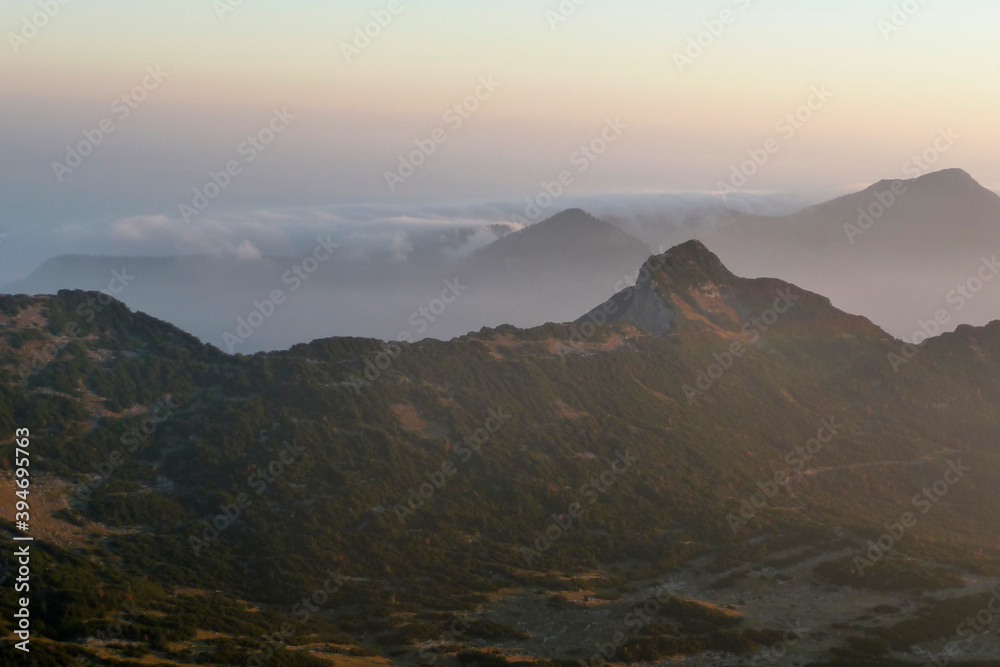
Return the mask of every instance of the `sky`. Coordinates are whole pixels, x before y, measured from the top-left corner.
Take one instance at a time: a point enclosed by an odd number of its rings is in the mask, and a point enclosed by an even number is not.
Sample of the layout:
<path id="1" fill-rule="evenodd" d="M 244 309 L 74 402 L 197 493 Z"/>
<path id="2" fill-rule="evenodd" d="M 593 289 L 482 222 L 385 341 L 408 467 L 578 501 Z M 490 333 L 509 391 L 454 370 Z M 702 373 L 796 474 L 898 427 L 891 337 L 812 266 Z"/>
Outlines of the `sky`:
<path id="1" fill-rule="evenodd" d="M 502 4 L 433 0 L 322 1 L 316 0 L 35 0 L 5 0 L 0 6 L 0 220 L 7 246 L 21 238 L 20 250 L 5 258 L 13 268 L 66 248 L 96 249 L 135 219 L 190 230 L 267 211 L 364 204 L 397 207 L 534 199 L 566 171 L 566 194 L 714 192 L 754 155 L 766 157 L 739 188 L 748 193 L 840 194 L 884 178 L 902 177 L 912 157 L 932 148 L 942 130 L 958 138 L 928 168 L 962 167 L 990 188 L 1000 184 L 995 111 L 1000 105 L 1000 7 L 984 1 L 737 0 L 696 1 L 510 0 Z M 228 164 L 236 171 L 202 211 L 196 198 Z M 89 154 L 76 160 L 69 149 L 82 143 Z M 367 27 L 375 37 L 358 39 Z"/>

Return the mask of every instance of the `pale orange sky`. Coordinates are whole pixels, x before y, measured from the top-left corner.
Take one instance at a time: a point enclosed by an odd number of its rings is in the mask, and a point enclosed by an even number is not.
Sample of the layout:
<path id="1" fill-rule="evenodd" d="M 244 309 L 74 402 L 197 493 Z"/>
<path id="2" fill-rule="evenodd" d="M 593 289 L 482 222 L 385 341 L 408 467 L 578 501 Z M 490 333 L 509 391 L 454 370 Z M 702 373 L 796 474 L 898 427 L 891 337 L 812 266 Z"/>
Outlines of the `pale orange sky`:
<path id="1" fill-rule="evenodd" d="M 112 199 L 120 212 L 175 215 L 175 203 L 231 158 L 242 140 L 265 124 L 275 106 L 295 110 L 296 122 L 226 195 L 231 206 L 347 200 L 400 201 L 529 196 L 568 164 L 575 149 L 594 138 L 607 118 L 621 117 L 629 130 L 572 185 L 578 193 L 614 191 L 710 191 L 768 138 L 780 138 L 780 148 L 745 186 L 752 191 L 836 190 L 899 175 L 910 156 L 928 149 L 940 128 L 951 127 L 961 138 L 933 167 L 961 166 L 987 185 L 1000 184 L 1000 170 L 991 158 L 1000 146 L 993 116 L 1000 103 L 1000 10 L 982 1 L 929 4 L 885 37 L 878 24 L 892 16 L 892 2 L 721 2 L 717 4 L 589 1 L 553 29 L 547 14 L 559 3 L 514 1 L 497 7 L 431 0 L 408 3 L 361 53 L 348 62 L 342 48 L 387 2 L 324 3 L 251 0 L 220 18 L 207 0 L 149 0 L 140 4 L 105 1 L 69 4 L 15 54 L 9 43 L 0 53 L 4 153 L 0 201 L 26 215 L 36 204 L 48 219 L 82 206 L 100 210 L 94 198 Z M 170 76 L 65 183 L 56 182 L 51 164 L 109 113 L 110 102 L 136 85 L 149 65 L 161 65 Z M 384 177 L 419 141 L 441 126 L 448 139 L 404 185 L 390 192 Z M 448 128 L 443 113 L 476 90 L 480 77 L 491 75 L 502 84 L 459 128 Z M 812 86 L 825 86 L 834 96 L 789 138 L 775 124 L 807 100 Z M 726 9 L 733 20 L 683 72 L 674 55 Z M 16 35 L 38 6 L 17 0 L 0 7 L 0 27 Z"/>

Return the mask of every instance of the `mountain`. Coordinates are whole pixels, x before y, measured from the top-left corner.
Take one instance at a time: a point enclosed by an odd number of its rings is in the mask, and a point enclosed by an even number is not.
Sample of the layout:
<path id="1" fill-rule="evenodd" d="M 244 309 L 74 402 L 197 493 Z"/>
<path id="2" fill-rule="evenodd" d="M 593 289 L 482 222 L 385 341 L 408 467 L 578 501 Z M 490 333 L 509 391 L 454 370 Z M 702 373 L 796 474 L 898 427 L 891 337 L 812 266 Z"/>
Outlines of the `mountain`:
<path id="1" fill-rule="evenodd" d="M 771 327 L 776 331 L 786 331 L 794 327 L 799 335 L 822 335 L 830 331 L 858 333 L 885 339 L 887 335 L 866 319 L 848 315 L 835 309 L 827 298 L 805 291 L 779 280 L 737 278 L 701 241 L 693 240 L 680 245 L 661 255 L 650 258 L 640 270 L 636 284 L 618 293 L 577 321 L 577 325 L 630 322 L 657 336 L 713 333 L 724 336 L 750 333 Z"/>
<path id="2" fill-rule="evenodd" d="M 48 261 L 24 280 L 1 288 L 7 294 L 56 294 L 60 289 L 103 290 L 131 307 L 172 323 L 227 351 L 244 353 L 287 348 L 304 341 L 333 336 L 365 336 L 397 341 L 402 334 L 411 340 L 431 336 L 445 340 L 488 325 L 512 324 L 531 327 L 552 320 L 569 320 L 634 279 L 634 270 L 651 252 L 645 245 L 618 229 L 580 211 L 568 211 L 503 238 L 465 258 L 449 255 L 446 243 L 414 247 L 404 260 L 387 256 L 358 255 L 359 249 L 346 246 L 328 249 L 322 238 L 316 248 L 324 259 L 313 264 L 313 255 L 248 257 L 202 255 L 179 257 L 119 257 L 61 256 Z M 233 344 L 238 328 L 247 331 L 245 321 L 265 315 L 265 321 L 241 342 Z M 281 326 L 267 314 L 273 309 L 281 311 Z M 281 304 L 270 303 L 275 290 L 280 291 Z"/>
<path id="3" fill-rule="evenodd" d="M 983 609 L 1000 580 L 1000 530 L 995 521 L 1000 465 L 1000 325 L 962 327 L 914 349 L 823 298 L 782 280 L 738 278 L 701 243 L 691 242 L 646 260 L 637 289 L 623 291 L 572 324 L 487 329 L 452 340 L 389 345 L 370 339 L 332 338 L 256 356 L 228 356 L 176 328 L 93 293 L 0 297 L 0 432 L 31 431 L 33 665 L 154 661 L 160 664 L 502 664 L 515 655 L 552 665 L 647 662 L 685 655 L 686 664 L 745 664 L 772 658 L 816 665 L 920 665 L 960 641 L 966 666 L 998 660 L 997 645 L 960 625 Z M 0 625 L 9 633 L 17 599 L 8 585 L 0 586 Z M 659 330 L 648 332 L 621 312 L 658 313 Z M 13 437 L 1 454 L 13 458 Z M 9 512 L 0 525 L 13 534 Z"/>
<path id="4" fill-rule="evenodd" d="M 643 243 L 619 228 L 578 209 L 571 209 L 504 237 L 476 252 L 457 269 L 460 275 L 467 276 L 472 297 L 466 307 L 479 310 L 478 324 L 466 330 L 505 324 L 529 327 L 552 321 L 568 321 L 635 281 L 635 270 L 650 254 L 650 249 Z"/>
<path id="5" fill-rule="evenodd" d="M 299 342 L 333 336 L 362 336 L 389 340 L 450 339 L 485 326 L 533 327 L 548 321 L 570 321 L 632 284 L 638 268 L 650 254 L 648 243 L 665 247 L 693 238 L 703 239 L 736 274 L 759 277 L 780 275 L 807 290 L 827 296 L 840 308 L 869 318 L 894 335 L 911 341 L 964 324 L 985 325 L 1000 313 L 1000 211 L 1000 199 L 962 170 L 950 169 L 907 180 L 883 180 L 861 191 L 783 216 L 752 215 L 705 205 L 673 221 L 668 212 L 636 221 L 621 215 L 603 220 L 574 208 L 471 251 L 456 252 L 479 232 L 471 227 L 445 236 L 424 235 L 407 254 L 373 254 L 345 243 L 303 280 L 298 277 L 310 255 L 257 257 L 211 256 L 151 258 L 63 256 L 50 260 L 23 281 L 0 288 L 4 293 L 53 294 L 62 289 L 107 290 L 117 272 L 125 270 L 136 278 L 114 296 L 135 309 L 162 318 L 227 351 L 247 353 L 288 348 Z M 270 317 L 234 345 L 237 329 L 248 332 L 246 321 L 270 311 L 269 298 L 277 289 L 286 300 L 280 306 L 282 325 Z"/>
<path id="6" fill-rule="evenodd" d="M 907 180 L 884 180 L 858 192 L 783 217 L 765 217 L 734 214 L 703 236 L 732 269 L 744 275 L 781 275 L 802 286 L 829 296 L 840 307 L 872 318 L 895 335 L 911 340 L 921 323 L 943 308 L 948 314 L 947 330 L 962 324 L 985 324 L 1000 314 L 1000 281 L 992 281 L 999 270 L 994 259 L 1000 251 L 1000 198 L 960 169 L 950 169 Z M 978 283 L 980 270 L 985 266 L 986 288 Z"/>
<path id="7" fill-rule="evenodd" d="M 941 259 L 943 249 L 996 242 L 1000 223 L 1000 197 L 980 185 L 966 172 L 960 169 L 948 169 L 908 180 L 882 180 L 861 191 L 807 208 L 796 214 L 777 219 L 747 218 L 737 221 L 736 227 L 749 234 L 770 228 L 780 231 L 782 238 L 792 245 L 810 245 L 817 249 L 859 249 L 873 254 L 890 253 L 920 261 L 924 259 Z"/>
<path id="8" fill-rule="evenodd" d="M 629 269 L 636 264 L 636 258 L 648 256 L 649 248 L 639 240 L 620 229 L 579 209 L 570 209 L 520 231 L 506 236 L 478 251 L 473 260 L 487 270 L 517 272 L 524 270 L 536 271 L 556 264 L 559 269 L 614 265 L 630 259 Z"/>

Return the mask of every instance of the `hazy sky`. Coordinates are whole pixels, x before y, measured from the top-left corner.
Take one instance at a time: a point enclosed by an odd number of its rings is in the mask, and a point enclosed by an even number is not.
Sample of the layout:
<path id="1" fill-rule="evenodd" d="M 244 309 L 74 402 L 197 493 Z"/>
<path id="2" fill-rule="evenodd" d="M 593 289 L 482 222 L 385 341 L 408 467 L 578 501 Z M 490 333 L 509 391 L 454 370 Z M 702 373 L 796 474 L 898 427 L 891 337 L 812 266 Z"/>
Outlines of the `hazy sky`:
<path id="1" fill-rule="evenodd" d="M 559 0 L 489 3 L 452 0 L 400 0 L 390 23 L 348 62 L 343 50 L 376 12 L 387 12 L 388 0 L 334 2 L 304 0 L 71 0 L 33 37 L 23 21 L 40 12 L 38 1 L 4 0 L 0 7 L 0 228 L 88 226 L 141 215 L 180 219 L 179 207 L 233 159 L 241 170 L 201 219 L 224 212 L 363 201 L 394 203 L 488 199 L 521 200 L 571 168 L 573 194 L 631 191 L 710 191 L 769 137 L 779 146 L 744 188 L 769 191 L 840 191 L 887 177 L 902 177 L 907 159 L 933 145 L 939 129 L 951 127 L 960 138 L 932 167 L 962 166 L 987 186 L 1000 184 L 995 113 L 1000 104 L 1000 8 L 984 0 L 926 1 L 891 34 L 878 24 L 892 18 L 894 2 L 847 0 L 585 1 L 564 21 L 552 24 Z M 447 138 L 412 176 L 391 192 L 384 174 L 439 127 Z M 59 179 L 52 164 L 107 118 L 115 127 L 81 164 Z M 276 107 L 296 116 L 250 164 L 238 148 L 267 125 Z M 583 173 L 573 152 L 600 135 L 608 120 L 617 118 L 628 127 Z M 776 123 L 808 101 L 816 88 L 832 93 L 791 136 Z M 703 35 L 704 52 L 680 69 L 675 56 L 726 9 L 731 13 L 717 36 Z M 149 67 L 168 73 L 124 119 L 120 97 L 141 84 Z M 460 124 L 444 113 L 478 90 L 484 99 Z M 485 76 L 501 84 L 490 94 L 478 83 Z M 241 5 L 220 15 L 218 7 Z"/>

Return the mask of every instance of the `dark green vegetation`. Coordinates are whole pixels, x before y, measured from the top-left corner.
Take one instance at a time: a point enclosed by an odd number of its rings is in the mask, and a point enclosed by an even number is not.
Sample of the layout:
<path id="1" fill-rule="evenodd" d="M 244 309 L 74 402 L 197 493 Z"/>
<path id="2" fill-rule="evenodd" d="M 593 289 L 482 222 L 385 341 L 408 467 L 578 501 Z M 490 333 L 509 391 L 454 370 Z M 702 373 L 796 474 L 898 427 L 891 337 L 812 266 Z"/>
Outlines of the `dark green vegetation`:
<path id="1" fill-rule="evenodd" d="M 669 309 L 671 330 L 657 338 L 622 320 L 595 329 L 553 324 L 526 331 L 502 326 L 449 342 L 424 341 L 388 355 L 380 341 L 325 339 L 284 352 L 231 358 L 172 327 L 113 303 L 87 318 L 89 293 L 64 292 L 54 297 L 0 297 L 0 431 L 9 446 L 15 427 L 31 428 L 35 492 L 71 500 L 54 509 L 52 537 L 38 543 L 32 592 L 36 635 L 59 643 L 44 651 L 85 652 L 94 665 L 155 654 L 178 663 L 244 664 L 254 655 L 278 665 L 326 664 L 324 656 L 426 661 L 430 643 L 464 664 L 500 664 L 505 658 L 482 649 L 482 643 L 551 660 L 590 659 L 594 648 L 543 640 L 529 615 L 585 613 L 569 594 L 585 588 L 617 610 L 588 635 L 611 638 L 628 610 L 645 600 L 638 585 L 710 555 L 714 580 L 739 587 L 744 579 L 731 571 L 789 549 L 831 544 L 846 553 L 815 572 L 826 584 L 857 586 L 850 564 L 907 511 L 918 518 L 871 574 L 891 589 L 954 587 L 963 575 L 998 576 L 1000 476 L 1000 323 L 932 339 L 896 373 L 887 357 L 902 345 L 866 320 L 836 311 L 827 300 L 777 281 L 736 279 L 701 245 L 692 242 L 653 262 L 656 298 L 639 310 Z M 676 599 L 617 646 L 615 660 L 644 660 L 709 650 L 748 655 L 780 640 L 783 630 L 769 620 L 712 615 Z M 847 662 L 906 648 L 917 627 L 903 624 L 876 637 L 845 638 L 828 658 Z M 520 618 L 491 616 L 499 590 L 542 590 Z M 956 460 L 971 470 L 923 513 L 913 498 L 942 479 Z M 825 419 L 837 433 L 809 460 L 796 451 L 819 433 Z M 740 513 L 779 473 L 784 476 L 764 503 Z M 11 616 L 15 594 L 4 584 L 0 596 L 4 620 Z M 117 621 L 122 629 L 98 649 L 93 639 Z"/>

